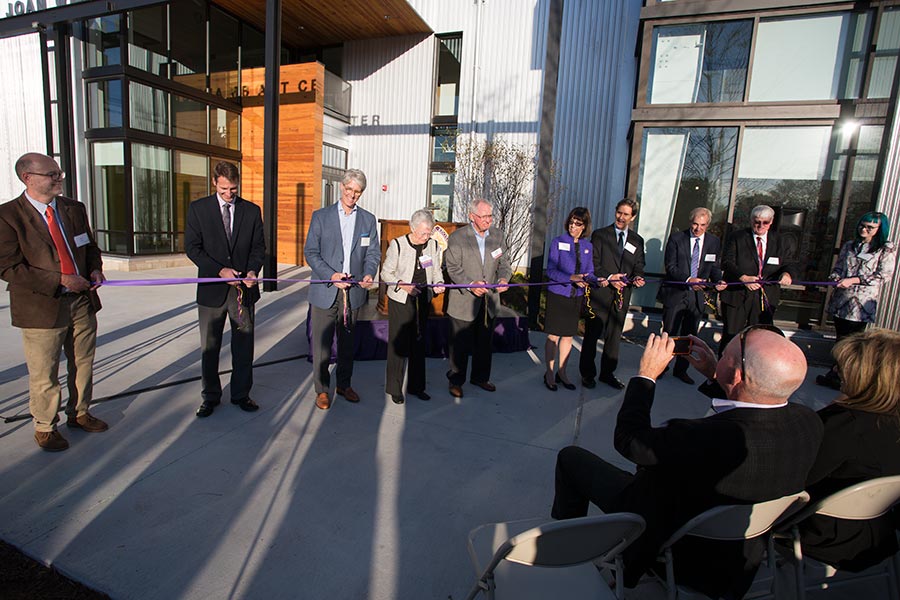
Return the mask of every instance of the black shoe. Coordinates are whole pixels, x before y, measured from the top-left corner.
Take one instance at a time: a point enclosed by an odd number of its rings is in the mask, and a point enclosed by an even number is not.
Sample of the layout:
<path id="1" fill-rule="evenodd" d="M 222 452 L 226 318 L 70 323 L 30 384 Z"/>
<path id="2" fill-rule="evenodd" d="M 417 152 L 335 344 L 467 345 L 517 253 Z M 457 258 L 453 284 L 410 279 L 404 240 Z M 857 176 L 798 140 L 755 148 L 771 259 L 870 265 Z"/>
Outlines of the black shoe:
<path id="1" fill-rule="evenodd" d="M 615 389 L 620 390 L 625 388 L 625 384 L 621 381 L 613 374 L 609 373 L 610 374 L 602 374 L 598 376 L 598 380 L 602 382 L 607 384 Z"/>
<path id="2" fill-rule="evenodd" d="M 239 400 L 232 399 L 231 403 L 240 407 L 244 411 L 249 412 L 253 412 L 259 409 L 259 407 L 251 398 L 247 397 Z"/>
<path id="3" fill-rule="evenodd" d="M 219 401 L 203 401 L 199 407 L 196 412 L 196 416 L 200 418 L 204 418 L 210 416 L 214 411 L 215 407 L 219 405 Z"/>
<path id="4" fill-rule="evenodd" d="M 570 390 L 575 390 L 576 388 L 575 384 L 568 382 L 563 381 L 558 372 L 555 375 L 555 379 L 556 383 L 561 384 L 565 389 Z"/>
<path id="5" fill-rule="evenodd" d="M 551 391 L 555 392 L 558 390 L 558 386 L 554 383 L 550 383 L 547 381 L 546 374 L 545 374 L 543 378 L 543 381 L 546 388 Z"/>
<path id="6" fill-rule="evenodd" d="M 390 394 L 391 399 L 394 404 L 404 404 L 405 400 L 403 396 L 401 395 L 394 394 Z"/>
<path id="7" fill-rule="evenodd" d="M 839 376 L 838 377 L 834 371 L 829 371 L 824 375 L 818 375 L 815 380 L 816 384 L 834 389 L 840 391 L 841 382 Z"/>
<path id="8" fill-rule="evenodd" d="M 589 377 L 582 377 L 582 384 L 584 388 L 590 389 L 594 389 L 596 386 L 596 381 L 593 377 L 587 378 Z"/>
<path id="9" fill-rule="evenodd" d="M 674 372 L 674 377 L 689 385 L 694 385 L 695 381 L 685 372 Z"/>
<path id="10" fill-rule="evenodd" d="M 429 401 L 432 397 L 428 394 L 423 390 L 424 391 L 412 392 L 408 392 L 408 394 L 415 396 L 421 400 L 425 401 Z"/>

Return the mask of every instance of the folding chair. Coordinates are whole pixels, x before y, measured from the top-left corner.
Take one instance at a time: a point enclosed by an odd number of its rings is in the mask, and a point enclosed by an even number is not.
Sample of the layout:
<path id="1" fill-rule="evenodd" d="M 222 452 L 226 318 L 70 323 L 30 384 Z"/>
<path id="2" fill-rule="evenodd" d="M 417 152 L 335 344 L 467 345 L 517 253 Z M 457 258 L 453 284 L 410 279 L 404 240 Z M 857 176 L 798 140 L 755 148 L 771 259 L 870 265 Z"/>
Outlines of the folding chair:
<path id="1" fill-rule="evenodd" d="M 676 531 L 661 547 L 658 560 L 665 563 L 665 585 L 668 600 L 674 600 L 680 595 L 695 595 L 704 596 L 700 592 L 684 585 L 677 585 L 672 550 L 676 542 L 687 536 L 722 541 L 738 541 L 752 539 L 769 533 L 775 524 L 793 514 L 801 507 L 809 501 L 809 495 L 803 491 L 761 503 L 744 505 L 725 505 L 714 507 L 696 516 Z M 768 590 L 760 594 L 748 594 L 745 598 L 774 595 L 774 553 L 770 535 L 768 543 L 768 564 L 773 574 Z"/>
<path id="2" fill-rule="evenodd" d="M 865 481 L 846 488 L 808 505 L 777 528 L 777 534 L 789 533 L 793 543 L 793 562 L 796 580 L 796 597 L 801 600 L 805 597 L 807 590 L 832 588 L 852 582 L 886 576 L 890 598 L 900 598 L 900 584 L 897 577 L 900 558 L 896 555 L 882 562 L 877 573 L 862 572 L 858 575 L 842 572 L 840 579 L 835 579 L 837 571 L 833 566 L 814 561 L 825 568 L 825 577 L 807 580 L 798 524 L 813 515 L 822 515 L 838 519 L 857 520 L 870 520 L 884 515 L 900 501 L 900 476 L 890 476 Z"/>
<path id="3" fill-rule="evenodd" d="M 611 514 L 556 521 L 542 518 L 484 525 L 471 531 L 468 541 L 468 547 L 478 578 L 467 598 L 472 600 L 483 591 L 488 600 L 511 599 L 520 600 L 564 597 L 570 600 L 581 598 L 623 598 L 621 552 L 643 532 L 646 523 L 640 516 L 630 513 Z M 598 562 L 604 567 L 612 569 L 616 576 L 616 595 L 612 592 L 593 561 Z"/>

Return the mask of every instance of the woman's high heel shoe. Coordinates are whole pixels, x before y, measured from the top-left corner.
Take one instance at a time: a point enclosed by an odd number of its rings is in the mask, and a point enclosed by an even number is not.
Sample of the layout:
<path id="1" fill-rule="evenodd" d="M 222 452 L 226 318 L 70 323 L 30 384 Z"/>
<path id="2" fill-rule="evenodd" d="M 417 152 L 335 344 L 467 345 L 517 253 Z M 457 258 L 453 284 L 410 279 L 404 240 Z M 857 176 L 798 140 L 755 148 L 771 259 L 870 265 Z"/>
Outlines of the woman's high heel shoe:
<path id="1" fill-rule="evenodd" d="M 547 380 L 546 373 L 543 378 L 543 381 L 548 390 L 553 391 L 555 391 L 554 392 L 558 390 L 558 386 L 556 384 L 550 383 Z"/>

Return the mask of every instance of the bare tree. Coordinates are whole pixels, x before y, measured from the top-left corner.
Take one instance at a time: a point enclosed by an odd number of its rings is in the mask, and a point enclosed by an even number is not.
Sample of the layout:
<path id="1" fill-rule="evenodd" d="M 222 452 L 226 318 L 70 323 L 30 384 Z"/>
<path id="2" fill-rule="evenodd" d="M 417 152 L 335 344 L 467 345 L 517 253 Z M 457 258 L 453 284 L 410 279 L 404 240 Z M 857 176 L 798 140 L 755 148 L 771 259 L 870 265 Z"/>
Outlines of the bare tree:
<path id="1" fill-rule="evenodd" d="M 515 265 L 525 257 L 532 230 L 537 147 L 533 145 L 517 144 L 500 137 L 488 140 L 479 140 L 470 136 L 460 136 L 456 141 L 456 156 L 454 214 L 458 221 L 460 215 L 466 215 L 468 203 L 475 198 L 485 198 L 493 204 L 494 224 L 502 232 L 511 263 Z M 554 208 L 562 190 L 558 168 L 554 165 L 550 172 L 551 183 L 548 201 L 547 220 L 551 223 Z"/>

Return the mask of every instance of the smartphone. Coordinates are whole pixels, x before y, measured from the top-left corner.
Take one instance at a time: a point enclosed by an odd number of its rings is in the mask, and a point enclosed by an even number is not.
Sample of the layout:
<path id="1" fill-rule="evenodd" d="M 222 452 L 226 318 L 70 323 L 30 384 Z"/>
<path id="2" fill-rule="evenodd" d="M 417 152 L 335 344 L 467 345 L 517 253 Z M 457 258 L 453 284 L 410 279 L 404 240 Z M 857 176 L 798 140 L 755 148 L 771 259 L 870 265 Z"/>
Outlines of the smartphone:
<path id="1" fill-rule="evenodd" d="M 690 354 L 692 347 L 693 343 L 691 337 L 673 337 L 669 339 L 672 339 L 675 343 L 675 347 L 673 353 L 675 355 L 685 355 Z"/>

